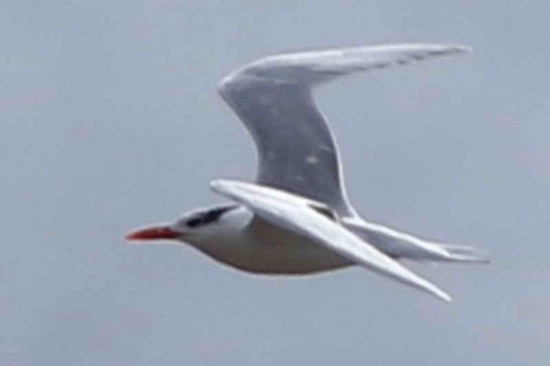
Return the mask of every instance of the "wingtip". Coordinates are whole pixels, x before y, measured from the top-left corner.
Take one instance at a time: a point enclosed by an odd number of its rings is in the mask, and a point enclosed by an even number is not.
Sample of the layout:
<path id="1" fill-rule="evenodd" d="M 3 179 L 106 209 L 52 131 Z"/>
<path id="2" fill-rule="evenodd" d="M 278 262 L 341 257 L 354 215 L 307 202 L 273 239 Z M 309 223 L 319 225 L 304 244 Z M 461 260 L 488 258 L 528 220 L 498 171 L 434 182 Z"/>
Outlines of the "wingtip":
<path id="1" fill-rule="evenodd" d="M 439 299 L 447 303 L 451 303 L 453 300 L 451 296 L 447 293 L 443 291 L 440 290 L 436 293 L 434 293 Z"/>
<path id="2" fill-rule="evenodd" d="M 405 48 L 410 47 L 420 49 L 425 49 L 430 50 L 436 54 L 440 54 L 465 53 L 469 53 L 473 52 L 473 47 L 468 45 L 456 43 L 436 43 L 427 41 L 425 42 L 403 43 L 399 44 L 395 44 L 394 47 L 400 48 L 405 47 Z M 390 46 L 392 44 L 387 44 Z"/>
<path id="3" fill-rule="evenodd" d="M 473 52 L 473 47 L 467 45 L 455 43 L 441 44 L 425 43 L 429 46 L 430 44 L 434 46 L 436 48 L 447 50 L 451 52 L 458 53 L 469 53 Z"/>
<path id="4" fill-rule="evenodd" d="M 473 53 L 474 51 L 473 47 L 465 45 L 456 45 L 454 47 L 457 53 Z"/>
<path id="5" fill-rule="evenodd" d="M 439 299 L 443 301 L 448 303 L 452 302 L 452 297 L 446 292 L 441 289 L 435 285 L 427 281 L 426 282 L 422 281 L 421 286 L 422 289 L 438 298 Z"/>
<path id="6" fill-rule="evenodd" d="M 462 54 L 466 54 L 473 53 L 473 47 L 467 45 L 459 44 L 453 44 L 451 43 L 447 44 L 443 44 L 425 43 L 419 45 L 422 47 L 426 47 L 431 48 L 435 55 L 439 54 L 441 55 Z"/>

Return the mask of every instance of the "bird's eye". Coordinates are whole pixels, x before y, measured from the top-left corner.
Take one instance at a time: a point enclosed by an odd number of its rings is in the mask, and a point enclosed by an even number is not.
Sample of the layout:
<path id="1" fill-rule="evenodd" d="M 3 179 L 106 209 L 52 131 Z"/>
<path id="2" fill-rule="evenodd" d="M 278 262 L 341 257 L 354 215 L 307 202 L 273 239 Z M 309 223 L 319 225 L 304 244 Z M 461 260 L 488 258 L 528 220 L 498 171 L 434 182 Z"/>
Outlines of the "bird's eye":
<path id="1" fill-rule="evenodd" d="M 193 218 L 186 222 L 187 226 L 192 228 L 201 225 L 202 221 L 200 218 Z"/>

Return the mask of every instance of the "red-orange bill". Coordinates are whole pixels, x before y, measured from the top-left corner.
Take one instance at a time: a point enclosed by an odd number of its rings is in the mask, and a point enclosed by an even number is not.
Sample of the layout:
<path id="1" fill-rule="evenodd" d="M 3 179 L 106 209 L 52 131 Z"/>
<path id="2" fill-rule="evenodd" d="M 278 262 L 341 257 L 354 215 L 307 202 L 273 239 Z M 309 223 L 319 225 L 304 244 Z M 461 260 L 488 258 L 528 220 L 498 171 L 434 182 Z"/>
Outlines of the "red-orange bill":
<path id="1" fill-rule="evenodd" d="M 153 240 L 170 239 L 174 239 L 180 236 L 181 234 L 171 229 L 167 226 L 156 226 L 154 227 L 150 227 L 138 229 L 127 234 L 125 237 L 128 240 Z"/>

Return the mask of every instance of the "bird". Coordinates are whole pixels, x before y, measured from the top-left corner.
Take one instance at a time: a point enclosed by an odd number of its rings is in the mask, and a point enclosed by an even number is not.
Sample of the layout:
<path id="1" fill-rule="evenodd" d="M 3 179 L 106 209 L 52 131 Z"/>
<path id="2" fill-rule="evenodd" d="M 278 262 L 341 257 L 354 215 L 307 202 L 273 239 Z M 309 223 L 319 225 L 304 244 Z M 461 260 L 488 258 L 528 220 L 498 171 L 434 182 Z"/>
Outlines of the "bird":
<path id="1" fill-rule="evenodd" d="M 351 204 L 346 191 L 339 150 L 327 120 L 316 105 L 313 93 L 321 85 L 344 76 L 380 70 L 442 56 L 469 53 L 471 49 L 463 45 L 428 43 L 394 43 L 275 54 L 249 63 L 224 77 L 218 87 L 219 94 L 246 128 L 255 143 L 257 156 L 256 177 L 254 181 L 235 179 L 216 179 L 210 182 L 211 190 L 233 202 L 205 207 L 186 212 L 173 221 L 134 229 L 125 236 L 127 240 L 145 242 L 166 240 L 193 247 L 221 263 L 249 273 L 271 275 L 308 275 L 355 266 L 360 266 L 446 301 L 451 301 L 450 295 L 439 287 L 405 267 L 400 261 L 489 263 L 485 252 L 472 246 L 439 242 L 420 238 L 396 229 L 365 220 Z"/>

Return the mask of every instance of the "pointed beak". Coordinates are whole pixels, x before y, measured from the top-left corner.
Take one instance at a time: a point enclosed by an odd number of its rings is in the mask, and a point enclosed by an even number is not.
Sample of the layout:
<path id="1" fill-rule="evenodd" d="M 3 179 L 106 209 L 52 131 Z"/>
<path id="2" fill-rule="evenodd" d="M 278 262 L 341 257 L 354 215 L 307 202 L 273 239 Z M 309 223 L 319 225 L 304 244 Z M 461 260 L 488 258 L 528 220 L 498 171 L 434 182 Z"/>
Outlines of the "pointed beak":
<path id="1" fill-rule="evenodd" d="M 125 239 L 130 240 L 141 240 L 139 241 L 150 240 L 175 239 L 182 235 L 178 232 L 173 230 L 167 226 L 156 226 L 150 227 L 137 229 L 128 233 L 125 237 Z"/>

